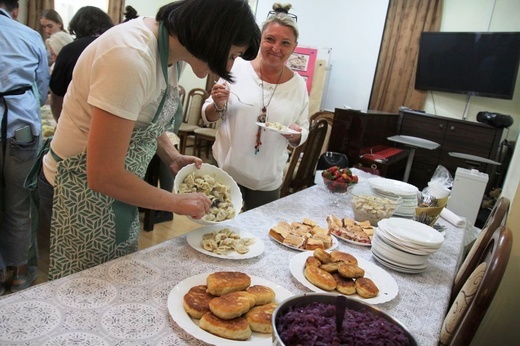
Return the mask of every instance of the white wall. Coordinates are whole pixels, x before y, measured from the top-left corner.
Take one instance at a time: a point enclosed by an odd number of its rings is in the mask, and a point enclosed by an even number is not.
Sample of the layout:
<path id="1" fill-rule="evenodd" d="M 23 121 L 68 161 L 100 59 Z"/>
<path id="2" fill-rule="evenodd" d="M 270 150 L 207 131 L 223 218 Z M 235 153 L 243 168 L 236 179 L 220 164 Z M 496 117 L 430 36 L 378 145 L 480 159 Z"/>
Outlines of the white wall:
<path id="1" fill-rule="evenodd" d="M 332 110 L 346 106 L 364 111 L 368 110 L 368 106 L 389 1 L 385 0 L 323 0 L 317 1 L 301 0 L 281 1 L 293 4 L 292 12 L 298 16 L 298 25 L 300 32 L 299 45 L 320 48 L 331 48 L 331 67 L 328 86 L 324 95 L 323 109 Z M 257 10 L 257 22 L 261 25 L 271 8 L 275 0 L 259 0 Z"/>
<path id="2" fill-rule="evenodd" d="M 299 0 L 286 1 L 293 5 L 291 12 L 298 16 L 298 25 L 300 32 L 299 45 L 320 48 L 331 48 L 330 70 L 328 87 L 323 97 L 322 108 L 329 110 L 346 106 L 366 111 L 368 106 L 388 5 L 388 0 L 373 0 L 369 1 L 361 0 L 323 0 L 319 1 Z M 154 16 L 158 8 L 170 1 L 150 0 L 127 0 L 126 4 L 134 7 L 140 15 Z M 188 67 L 181 78 L 181 83 L 187 91 L 194 87 L 205 87 L 205 81 L 197 78 Z M 256 16 L 259 26 L 265 20 L 268 13 L 272 8 L 274 0 L 258 0 Z"/>

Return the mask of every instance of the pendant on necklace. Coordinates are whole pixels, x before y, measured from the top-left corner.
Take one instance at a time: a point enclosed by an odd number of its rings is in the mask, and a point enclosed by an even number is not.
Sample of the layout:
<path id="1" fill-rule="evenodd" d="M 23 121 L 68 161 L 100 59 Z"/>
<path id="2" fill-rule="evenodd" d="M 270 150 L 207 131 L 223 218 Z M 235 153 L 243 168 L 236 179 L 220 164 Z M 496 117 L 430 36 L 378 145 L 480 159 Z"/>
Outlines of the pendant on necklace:
<path id="1" fill-rule="evenodd" d="M 262 129 L 259 125 L 258 127 L 257 134 L 256 133 L 255 150 L 255 155 L 258 154 L 260 147 L 262 143 L 261 140 Z M 257 118 L 258 122 L 263 123 L 265 123 L 267 119 L 266 112 L 266 107 L 264 106 L 261 111 L 261 113 Z"/>
<path id="2" fill-rule="evenodd" d="M 266 113 L 266 107 L 263 107 L 261 111 L 261 113 L 258 117 L 258 119 L 257 117 L 258 122 L 265 123 L 267 118 Z"/>

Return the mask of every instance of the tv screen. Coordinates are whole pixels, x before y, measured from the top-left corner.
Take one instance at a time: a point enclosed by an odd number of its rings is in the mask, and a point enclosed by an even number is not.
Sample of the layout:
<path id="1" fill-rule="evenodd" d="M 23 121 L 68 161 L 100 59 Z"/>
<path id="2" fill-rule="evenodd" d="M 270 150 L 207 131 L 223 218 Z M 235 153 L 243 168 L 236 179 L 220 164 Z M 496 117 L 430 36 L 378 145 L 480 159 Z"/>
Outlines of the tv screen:
<path id="1" fill-rule="evenodd" d="M 518 72 L 520 57 L 520 32 L 422 32 L 420 40 L 419 53 L 416 73 L 415 88 L 422 90 L 440 91 L 506 99 L 512 99 Z"/>

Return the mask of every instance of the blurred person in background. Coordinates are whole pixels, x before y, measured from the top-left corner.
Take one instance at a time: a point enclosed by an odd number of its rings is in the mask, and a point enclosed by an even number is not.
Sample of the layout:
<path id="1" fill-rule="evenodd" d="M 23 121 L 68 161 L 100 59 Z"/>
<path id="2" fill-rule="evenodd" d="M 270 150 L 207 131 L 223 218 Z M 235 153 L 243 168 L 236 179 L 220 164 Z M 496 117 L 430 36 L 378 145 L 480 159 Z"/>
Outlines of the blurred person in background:
<path id="1" fill-rule="evenodd" d="M 69 24 L 69 30 L 72 35 L 75 35 L 76 39 L 62 49 L 59 56 L 56 60 L 51 76 L 50 85 L 50 105 L 54 119 L 58 121 L 62 108 L 63 102 L 63 98 L 71 81 L 74 68 L 79 57 L 85 48 L 107 30 L 114 26 L 110 17 L 103 11 L 97 7 L 91 6 L 86 6 L 79 9 L 72 18 Z"/>
<path id="2" fill-rule="evenodd" d="M 62 48 L 69 43 L 73 42 L 73 37 L 63 31 L 60 31 L 52 34 L 50 38 L 46 39 L 45 43 L 47 48 L 51 55 L 53 61 L 55 61 Z M 51 74 L 54 67 L 54 62 L 50 68 Z"/>
<path id="3" fill-rule="evenodd" d="M 24 289 L 37 279 L 36 264 L 29 265 L 29 252 L 33 241 L 32 230 L 37 216 L 30 191 L 24 187 L 24 182 L 36 159 L 41 140 L 40 106 L 46 102 L 49 82 L 49 71 L 45 47 L 39 33 L 16 21 L 19 7 L 18 0 L 0 0 L 0 114 L 1 118 L 0 153 L 0 295 L 4 293 L 7 282 L 7 267 L 13 270 L 10 290 L 14 292 Z"/>
<path id="4" fill-rule="evenodd" d="M 41 12 L 40 18 L 40 23 L 46 35 L 45 39 L 50 38 L 52 34 L 59 32 L 67 33 L 67 31 L 64 27 L 63 21 L 61 17 L 58 12 L 53 9 L 46 9 Z M 54 62 L 53 56 L 50 51 L 47 50 L 48 54 L 47 55 L 47 59 L 50 67 Z"/>

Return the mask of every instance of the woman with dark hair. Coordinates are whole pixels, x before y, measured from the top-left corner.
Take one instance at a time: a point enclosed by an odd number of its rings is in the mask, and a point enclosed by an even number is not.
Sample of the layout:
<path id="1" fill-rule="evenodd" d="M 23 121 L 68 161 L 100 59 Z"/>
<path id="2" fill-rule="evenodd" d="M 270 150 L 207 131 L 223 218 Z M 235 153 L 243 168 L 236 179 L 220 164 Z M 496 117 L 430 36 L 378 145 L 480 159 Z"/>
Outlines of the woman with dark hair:
<path id="1" fill-rule="evenodd" d="M 64 26 L 63 21 L 61 17 L 58 12 L 53 9 L 46 9 L 41 12 L 40 18 L 40 23 L 45 32 L 48 37 L 57 32 L 62 31 L 67 32 Z"/>
<path id="2" fill-rule="evenodd" d="M 125 7 L 124 17 L 126 18 L 122 21 L 125 22 L 126 22 L 133 19 L 138 18 L 138 14 L 137 11 L 131 6 L 129 5 Z"/>
<path id="3" fill-rule="evenodd" d="M 46 9 L 42 11 L 40 18 L 40 23 L 47 36 L 46 39 L 50 38 L 53 34 L 61 32 L 69 36 L 69 41 L 72 41 L 72 37 L 68 34 L 64 27 L 63 21 L 61 17 L 58 12 L 53 9 Z M 55 60 L 55 56 L 47 47 L 47 55 L 49 67 L 53 64 Z M 66 36 L 62 34 L 61 37 Z"/>
<path id="4" fill-rule="evenodd" d="M 136 251 L 140 226 L 137 207 L 168 211 L 198 219 L 209 212 L 211 201 L 202 193 L 174 194 L 149 184 L 143 179 L 150 160 L 156 153 L 174 174 L 188 164 L 202 165 L 202 159 L 180 154 L 165 133 L 165 129 L 178 126 L 180 121 L 173 116 L 179 104 L 178 77 L 186 62 L 200 79 L 212 71 L 231 81 L 230 71 L 236 58 L 242 56 L 247 60 L 254 59 L 259 47 L 260 32 L 247 0 L 179 0 L 161 7 L 155 18 L 141 17 L 113 27 L 98 38 L 83 51 L 74 69 L 73 77 L 64 99 L 63 109 L 49 151 L 43 158 L 43 171 L 39 178 L 40 205 L 47 215 L 52 215 L 49 278 L 54 279 L 91 267 L 117 257 Z"/>
<path id="5" fill-rule="evenodd" d="M 69 23 L 69 31 L 76 36 L 76 40 L 64 47 L 57 58 L 51 75 L 50 86 L 50 104 L 52 113 L 55 120 L 58 121 L 62 109 L 63 99 L 69 84 L 72 79 L 73 70 L 79 57 L 85 48 L 104 32 L 112 27 L 113 23 L 110 17 L 103 11 L 97 7 L 91 6 L 85 6 L 78 10 Z"/>

